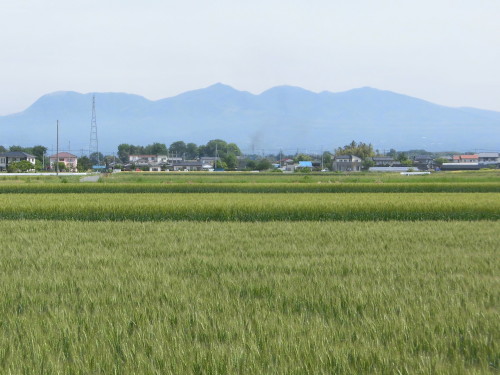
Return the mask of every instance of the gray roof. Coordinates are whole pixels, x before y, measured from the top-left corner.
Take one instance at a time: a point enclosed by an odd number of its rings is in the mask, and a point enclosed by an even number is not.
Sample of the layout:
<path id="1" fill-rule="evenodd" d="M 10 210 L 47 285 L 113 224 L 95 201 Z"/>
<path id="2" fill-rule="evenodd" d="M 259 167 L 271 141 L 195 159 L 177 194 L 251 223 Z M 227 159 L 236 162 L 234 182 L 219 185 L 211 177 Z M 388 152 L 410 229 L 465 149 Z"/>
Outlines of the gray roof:
<path id="1" fill-rule="evenodd" d="M 499 157 L 499 153 L 497 152 L 480 152 L 479 154 L 478 152 L 478 157 L 498 158 Z"/>
<path id="2" fill-rule="evenodd" d="M 355 158 L 361 159 L 361 158 L 355 155 L 337 155 L 336 157 L 335 155 L 335 160 L 340 159 L 349 159 L 351 160 Z"/>
<path id="3" fill-rule="evenodd" d="M 372 160 L 377 161 L 394 161 L 396 160 L 391 157 L 373 157 Z"/>
<path id="4" fill-rule="evenodd" d="M 414 157 L 414 160 L 433 160 L 433 157 L 432 157 L 428 155 L 418 155 Z"/>
<path id="5" fill-rule="evenodd" d="M 11 151 L 13 152 L 9 152 L 1 153 L 0 156 L 4 157 L 13 158 L 36 158 L 36 156 L 29 154 L 25 152 L 17 151 Z"/>
<path id="6" fill-rule="evenodd" d="M 181 162 L 175 163 L 171 166 L 197 166 L 202 167 L 204 164 L 201 162 L 192 161 L 190 162 Z"/>

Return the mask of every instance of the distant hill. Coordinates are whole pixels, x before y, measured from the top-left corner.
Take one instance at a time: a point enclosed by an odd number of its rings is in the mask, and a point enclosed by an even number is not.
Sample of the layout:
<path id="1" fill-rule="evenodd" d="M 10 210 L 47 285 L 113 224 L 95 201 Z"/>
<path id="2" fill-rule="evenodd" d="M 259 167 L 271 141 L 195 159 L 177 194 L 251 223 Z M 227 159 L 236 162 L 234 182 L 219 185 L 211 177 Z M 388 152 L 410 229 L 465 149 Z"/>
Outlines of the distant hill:
<path id="1" fill-rule="evenodd" d="M 119 143 L 144 144 L 159 142 L 168 144 L 178 140 L 200 144 L 218 138 L 237 143 L 243 150 L 267 151 L 305 149 L 329 149 L 346 144 L 353 140 L 371 143 L 380 150 L 392 148 L 400 149 L 454 150 L 500 149 L 500 112 L 489 111 L 470 108 L 454 108 L 437 105 L 423 100 L 391 92 L 365 87 L 338 93 L 326 92 L 314 93 L 298 87 L 283 86 L 275 87 L 256 95 L 221 84 L 216 84 L 206 88 L 187 92 L 174 97 L 153 101 L 140 96 L 121 93 L 95 93 L 99 143 L 99 149 L 106 153 L 114 152 Z M 0 144 L 5 146 L 16 145 L 28 146 L 40 144 L 55 148 L 55 121 L 60 120 L 60 148 L 74 150 L 87 149 L 89 141 L 92 95 L 73 92 L 56 92 L 42 97 L 23 112 L 0 117 Z"/>

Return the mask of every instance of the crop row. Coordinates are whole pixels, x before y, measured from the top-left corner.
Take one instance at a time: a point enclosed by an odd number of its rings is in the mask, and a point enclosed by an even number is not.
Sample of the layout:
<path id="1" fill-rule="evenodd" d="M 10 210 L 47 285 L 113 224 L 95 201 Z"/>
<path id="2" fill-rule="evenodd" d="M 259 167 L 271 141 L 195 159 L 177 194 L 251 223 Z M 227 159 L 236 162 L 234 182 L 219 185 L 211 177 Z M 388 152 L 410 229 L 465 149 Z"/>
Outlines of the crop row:
<path id="1" fill-rule="evenodd" d="M 0 194 L 20 193 L 35 194 L 81 193 L 427 193 L 477 193 L 500 192 L 500 183 L 485 182 L 487 183 L 393 183 L 389 184 L 381 183 L 261 183 L 257 184 L 243 183 L 162 183 L 154 184 L 132 183 L 109 184 L 105 183 L 67 183 L 25 184 L 10 184 L 0 185 Z"/>
<path id="2" fill-rule="evenodd" d="M 0 219 L 31 219 L 104 221 L 119 221 L 123 220 L 144 221 L 186 220 L 201 221 L 294 221 L 307 220 L 332 221 L 341 220 L 346 221 L 359 220 L 363 221 L 394 220 L 412 221 L 423 220 L 500 220 L 500 199 L 497 193 L 470 193 L 440 194 L 436 193 L 380 194 L 293 194 L 170 194 L 115 194 L 8 194 L 0 195 Z"/>

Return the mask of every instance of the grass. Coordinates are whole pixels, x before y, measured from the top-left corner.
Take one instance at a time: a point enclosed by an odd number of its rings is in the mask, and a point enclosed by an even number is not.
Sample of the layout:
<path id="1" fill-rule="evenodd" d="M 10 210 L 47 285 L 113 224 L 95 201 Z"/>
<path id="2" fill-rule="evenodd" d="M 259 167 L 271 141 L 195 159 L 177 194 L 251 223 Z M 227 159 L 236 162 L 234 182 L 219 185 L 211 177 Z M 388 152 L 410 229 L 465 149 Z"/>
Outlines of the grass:
<path id="1" fill-rule="evenodd" d="M 498 245 L 499 222 L 364 222 L 230 223 L 172 222 L 165 223 L 42 221 L 2 221 L 0 236 L 9 238 L 0 249 L 0 372 L 7 374 L 299 374 L 432 374 L 496 373 L 499 368 L 500 319 L 499 312 L 500 292 Z"/>
<path id="2" fill-rule="evenodd" d="M 341 194 L 197 194 L 116 194 L 0 194 L 0 219 L 32 219 L 100 221 L 104 220 L 117 221 L 127 220 L 142 221 L 189 220 L 200 221 L 300 221 L 304 220 L 345 221 L 399 220 L 404 221 L 429 220 L 500 220 L 500 201 L 496 193 L 455 193 L 451 194 L 437 193 L 375 194 L 371 193 Z"/>
<path id="3" fill-rule="evenodd" d="M 291 174 L 283 173 L 259 173 L 237 172 L 212 173 L 200 172 L 124 172 L 107 175 L 103 179 L 103 183 L 140 183 L 144 184 L 167 183 L 177 183 L 181 184 L 196 183 L 239 183 L 243 184 L 252 183 L 315 183 L 319 182 L 368 183 L 436 183 L 440 182 L 453 183 L 460 182 L 465 183 L 478 182 L 498 182 L 500 178 L 500 170 L 490 170 L 486 171 L 463 171 L 439 172 L 421 176 L 403 176 L 397 173 L 358 172 L 354 173 L 309 173 L 305 174 L 295 173 Z"/>
<path id="4" fill-rule="evenodd" d="M 17 193 L 42 194 L 73 193 L 354 193 L 358 192 L 371 193 L 419 193 L 430 192 L 455 193 L 500 192 L 500 181 L 498 182 L 475 182 L 467 183 L 461 182 L 453 183 L 447 182 L 425 183 L 414 182 L 408 183 L 347 183 L 333 182 L 301 183 L 191 183 L 163 183 L 159 184 L 137 183 L 121 183 L 117 184 L 99 183 L 62 183 L 26 184 L 0 184 L 0 194 Z"/>

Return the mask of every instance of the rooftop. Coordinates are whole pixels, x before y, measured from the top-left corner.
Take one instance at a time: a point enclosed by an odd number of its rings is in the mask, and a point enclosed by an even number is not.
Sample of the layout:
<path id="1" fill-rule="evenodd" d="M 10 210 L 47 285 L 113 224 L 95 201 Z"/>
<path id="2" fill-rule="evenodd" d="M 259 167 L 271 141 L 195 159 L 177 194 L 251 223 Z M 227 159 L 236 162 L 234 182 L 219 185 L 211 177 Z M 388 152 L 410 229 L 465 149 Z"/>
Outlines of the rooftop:
<path id="1" fill-rule="evenodd" d="M 50 156 L 50 158 L 77 158 L 77 156 L 73 154 L 66 152 L 61 152 L 57 154 L 55 154 Z"/>
<path id="2" fill-rule="evenodd" d="M 25 152 L 17 151 L 12 151 L 10 152 L 0 153 L 0 156 L 12 158 L 25 158 L 23 157 L 30 158 L 36 158 L 36 156 L 29 154 Z"/>

